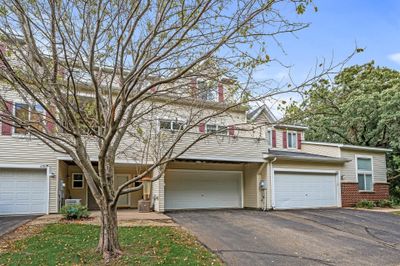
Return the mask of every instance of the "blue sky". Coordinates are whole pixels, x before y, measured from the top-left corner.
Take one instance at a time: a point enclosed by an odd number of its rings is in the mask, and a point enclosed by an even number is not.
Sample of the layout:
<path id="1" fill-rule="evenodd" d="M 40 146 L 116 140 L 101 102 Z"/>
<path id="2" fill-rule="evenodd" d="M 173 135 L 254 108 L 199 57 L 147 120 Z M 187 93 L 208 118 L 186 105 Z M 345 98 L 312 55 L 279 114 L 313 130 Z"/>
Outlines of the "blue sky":
<path id="1" fill-rule="evenodd" d="M 324 58 L 338 62 L 344 59 L 357 47 L 365 48 L 364 52 L 355 56 L 347 65 L 362 64 L 374 60 L 376 65 L 389 67 L 400 70 L 400 0 L 314 0 L 314 4 L 318 7 L 318 12 L 314 12 L 311 7 L 305 14 L 293 16 L 293 20 L 311 23 L 309 27 L 295 34 L 295 36 L 289 35 L 280 36 L 279 40 L 283 45 L 285 53 L 276 47 L 272 47 L 271 52 L 273 57 L 277 58 L 285 64 L 291 66 L 290 72 L 297 82 L 302 81 L 314 66 L 317 59 L 321 60 Z M 271 64 L 257 72 L 257 77 L 270 78 L 277 80 L 285 80 L 288 70 L 275 64 Z M 285 96 L 282 98 L 288 98 L 293 96 Z"/>

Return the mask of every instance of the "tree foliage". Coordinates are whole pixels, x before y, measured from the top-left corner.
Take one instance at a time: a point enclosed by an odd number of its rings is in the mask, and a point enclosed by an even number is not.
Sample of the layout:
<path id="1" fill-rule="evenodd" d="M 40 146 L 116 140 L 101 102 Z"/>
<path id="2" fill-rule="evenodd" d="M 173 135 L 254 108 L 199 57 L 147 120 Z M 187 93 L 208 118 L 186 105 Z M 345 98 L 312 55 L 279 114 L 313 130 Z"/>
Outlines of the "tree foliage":
<path id="1" fill-rule="evenodd" d="M 325 79 L 312 86 L 304 95 L 304 100 L 300 103 L 294 103 L 286 109 L 286 117 L 289 121 L 307 124 L 310 128 L 306 135 L 308 140 L 344 143 L 348 144 L 390 148 L 395 151 L 389 155 L 388 165 L 389 169 L 389 177 L 394 177 L 399 174 L 400 160 L 400 139 L 398 135 L 400 131 L 400 72 L 388 68 L 375 66 L 374 61 L 363 65 L 357 65 L 346 68 L 334 77 L 333 81 Z"/>

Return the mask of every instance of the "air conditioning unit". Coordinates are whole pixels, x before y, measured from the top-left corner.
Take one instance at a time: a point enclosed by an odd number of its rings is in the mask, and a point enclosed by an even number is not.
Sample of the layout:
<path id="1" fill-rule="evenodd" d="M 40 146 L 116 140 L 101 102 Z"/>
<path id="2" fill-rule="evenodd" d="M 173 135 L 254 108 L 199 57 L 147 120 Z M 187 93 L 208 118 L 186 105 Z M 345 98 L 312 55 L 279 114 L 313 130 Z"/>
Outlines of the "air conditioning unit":
<path id="1" fill-rule="evenodd" d="M 66 206 L 71 205 L 75 205 L 80 204 L 81 200 L 82 199 L 65 199 L 65 204 Z"/>

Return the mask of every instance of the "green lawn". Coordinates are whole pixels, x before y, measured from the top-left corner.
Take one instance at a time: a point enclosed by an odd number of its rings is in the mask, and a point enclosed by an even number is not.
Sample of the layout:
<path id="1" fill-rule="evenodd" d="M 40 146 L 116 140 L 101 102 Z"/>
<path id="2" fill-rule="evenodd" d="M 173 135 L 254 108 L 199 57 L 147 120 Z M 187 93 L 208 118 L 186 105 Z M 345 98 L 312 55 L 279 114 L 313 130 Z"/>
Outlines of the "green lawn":
<path id="1" fill-rule="evenodd" d="M 99 229 L 97 226 L 72 224 L 53 224 L 47 226 L 38 234 L 25 239 L 16 241 L 13 249 L 0 255 L 0 265 L 69 265 L 84 264 L 95 265 L 102 264 L 102 258 L 94 251 L 97 243 Z M 120 240 L 123 247 L 124 255 L 112 263 L 115 265 L 131 265 L 135 264 L 146 265 L 153 265 L 157 264 L 168 265 L 220 265 L 221 263 L 217 257 L 202 246 L 196 242 L 194 238 L 182 230 L 170 227 L 120 227 L 119 232 Z"/>

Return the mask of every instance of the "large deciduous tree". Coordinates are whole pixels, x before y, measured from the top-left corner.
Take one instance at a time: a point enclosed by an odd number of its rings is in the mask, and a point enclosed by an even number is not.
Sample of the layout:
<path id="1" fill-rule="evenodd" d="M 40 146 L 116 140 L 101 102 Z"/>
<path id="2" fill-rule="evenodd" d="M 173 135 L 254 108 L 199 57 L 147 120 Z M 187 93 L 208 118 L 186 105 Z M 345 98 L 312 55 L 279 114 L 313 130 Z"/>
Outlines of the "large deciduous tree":
<path id="1" fill-rule="evenodd" d="M 398 177 L 400 170 L 400 139 L 398 135 L 400 128 L 400 72 L 388 68 L 375 66 L 373 62 L 362 65 L 357 65 L 346 68 L 334 77 L 333 81 L 326 79 L 314 84 L 304 95 L 304 100 L 300 103 L 294 103 L 286 109 L 286 120 L 293 122 L 299 122 L 307 124 L 310 128 L 306 136 L 308 140 L 335 142 L 378 147 L 393 148 L 394 152 L 389 157 L 389 179 Z"/>
<path id="2" fill-rule="evenodd" d="M 250 88 L 254 83 L 251 74 L 258 65 L 266 63 L 273 57 L 268 53 L 270 42 L 276 42 L 280 34 L 298 31 L 308 25 L 300 23 L 293 23 L 285 16 L 295 12 L 302 13 L 311 0 L 230 0 L 41 0 L 21 1 L 17 0 L 0 0 L 0 36 L 2 43 L 0 76 L 5 86 L 0 94 L 0 121 L 24 130 L 56 151 L 69 155 L 82 170 L 88 185 L 101 211 L 101 229 L 98 250 L 108 259 L 119 255 L 122 251 L 118 241 L 116 207 L 119 196 L 141 189 L 133 186 L 137 180 L 156 171 L 153 181 L 161 176 L 163 167 L 197 142 L 211 134 L 201 134 L 176 153 L 175 146 L 194 127 L 241 105 L 274 94 L 276 90 L 266 89 L 256 97 L 252 96 Z M 218 108 L 213 108 L 196 97 L 203 92 L 193 89 L 193 80 L 200 78 L 213 82 L 227 82 L 230 89 L 230 97 Z M 160 136 L 154 128 L 156 113 L 162 110 L 172 110 L 178 104 L 184 104 L 189 109 L 183 125 L 167 138 Z M 126 157 L 148 165 L 136 176 L 114 190 L 114 171 L 116 158 L 122 150 Z M 8 94 L 16 95 L 26 103 L 21 107 L 26 109 L 32 114 L 25 118 L 17 115 L 10 110 L 7 100 Z M 96 160 L 98 164 L 92 165 L 91 152 L 94 146 L 98 151 Z M 47 113 L 45 117 L 37 115 L 42 108 Z M 242 82 L 232 82 L 233 77 Z"/>

